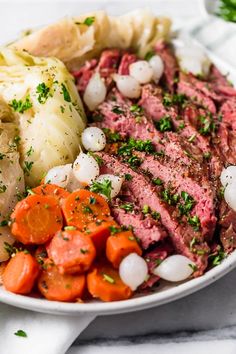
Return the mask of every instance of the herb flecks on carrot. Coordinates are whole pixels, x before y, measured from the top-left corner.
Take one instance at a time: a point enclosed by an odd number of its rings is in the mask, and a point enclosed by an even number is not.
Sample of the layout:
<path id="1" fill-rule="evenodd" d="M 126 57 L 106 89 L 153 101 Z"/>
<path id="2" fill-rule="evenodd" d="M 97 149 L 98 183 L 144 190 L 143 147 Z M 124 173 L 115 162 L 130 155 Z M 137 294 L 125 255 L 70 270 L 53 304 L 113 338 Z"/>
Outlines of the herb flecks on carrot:
<path id="1" fill-rule="evenodd" d="M 12 222 L 12 226 L 11 230 L 13 234 L 17 240 L 24 244 L 43 244 L 53 237 L 54 234 L 62 228 L 63 222 L 61 210 L 59 204 L 58 199 L 52 196 L 35 195 L 31 195 L 19 202 L 17 204 L 14 211 L 11 216 Z"/>
<path id="2" fill-rule="evenodd" d="M 82 189 L 72 193 L 63 201 L 62 208 L 63 212 L 67 225 L 76 226 L 80 231 L 85 231 L 88 224 L 98 221 L 106 220 L 110 218 L 110 210 L 107 201 L 103 197 L 99 195 L 84 189 Z"/>
<path id="3" fill-rule="evenodd" d="M 60 231 L 54 236 L 49 245 L 47 249 L 49 257 L 52 259 L 61 274 L 66 274 L 82 273 L 89 270 L 96 256 L 96 250 L 91 239 L 83 234 L 79 231 L 75 230 L 69 230 L 67 231 Z"/>
<path id="4" fill-rule="evenodd" d="M 55 197 L 59 199 L 63 199 L 70 195 L 70 193 L 66 190 L 65 189 L 53 184 L 43 184 L 39 186 L 32 189 L 32 190 L 35 194 L 44 195 L 50 195 Z"/>
<path id="5" fill-rule="evenodd" d="M 106 254 L 107 258 L 112 264 L 115 268 L 118 268 L 120 263 L 124 257 L 125 257 L 131 253 L 136 253 L 141 256 L 142 255 L 142 251 L 135 237 L 131 231 L 122 231 L 110 236 L 107 240 L 106 247 Z"/>
<path id="6" fill-rule="evenodd" d="M 109 265 L 103 264 L 105 265 L 99 265 L 95 266 L 91 272 L 87 276 L 87 285 L 89 293 L 94 297 L 106 302 L 124 300 L 130 298 L 132 295 L 132 290 L 126 285 L 122 281 L 119 276 L 119 273 Z"/>

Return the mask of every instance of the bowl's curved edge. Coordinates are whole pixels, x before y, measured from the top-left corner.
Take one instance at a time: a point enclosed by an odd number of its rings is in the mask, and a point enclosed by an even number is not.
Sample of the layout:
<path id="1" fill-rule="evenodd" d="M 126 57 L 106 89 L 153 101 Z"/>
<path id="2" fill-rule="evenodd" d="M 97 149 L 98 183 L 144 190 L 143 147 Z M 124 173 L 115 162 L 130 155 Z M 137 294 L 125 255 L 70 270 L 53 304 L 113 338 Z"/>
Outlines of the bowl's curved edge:
<path id="1" fill-rule="evenodd" d="M 218 266 L 210 270 L 202 276 L 172 287 L 172 288 L 149 295 L 138 297 L 123 301 L 106 303 L 101 302 L 81 303 L 65 303 L 54 301 L 50 301 L 14 294 L 6 291 L 0 286 L 0 301 L 13 306 L 39 312 L 61 315 L 84 315 L 88 314 L 99 315 L 106 315 L 130 312 L 137 310 L 141 310 L 156 306 L 160 306 L 169 302 L 174 301 L 197 291 L 209 285 L 222 277 L 236 267 L 236 250 Z"/>

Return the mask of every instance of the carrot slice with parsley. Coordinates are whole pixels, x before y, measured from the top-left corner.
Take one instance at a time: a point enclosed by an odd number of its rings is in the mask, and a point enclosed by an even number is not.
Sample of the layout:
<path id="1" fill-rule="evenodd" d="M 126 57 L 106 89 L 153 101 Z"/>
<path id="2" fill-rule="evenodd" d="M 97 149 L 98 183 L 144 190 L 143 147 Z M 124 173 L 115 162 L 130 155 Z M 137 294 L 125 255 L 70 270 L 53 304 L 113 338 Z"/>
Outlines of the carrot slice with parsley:
<path id="1" fill-rule="evenodd" d="M 90 237 L 94 244 L 97 251 L 97 253 L 101 253 L 101 251 L 105 249 L 107 240 L 111 233 L 111 229 L 118 227 L 117 223 L 116 223 L 112 218 L 108 220 L 98 221 L 90 224 L 86 227 L 85 234 L 86 234 Z"/>
<path id="2" fill-rule="evenodd" d="M 61 301 L 65 302 L 74 301 L 78 298 L 82 297 L 85 289 L 86 281 L 85 275 L 77 275 L 63 274 L 65 275 L 60 274 L 57 267 L 49 260 L 45 265 L 44 270 L 42 271 L 38 280 L 38 288 L 41 294 L 48 300 Z"/>
<path id="3" fill-rule="evenodd" d="M 36 279 L 39 273 L 39 267 L 37 262 L 33 256 L 24 252 L 19 252 L 12 258 L 11 258 L 6 267 L 3 274 L 3 284 L 6 289 L 7 290 L 17 294 L 26 294 L 30 293 L 34 285 Z"/>
<path id="4" fill-rule="evenodd" d="M 113 269 L 110 265 L 105 264 L 101 264 L 94 267 L 92 271 L 87 275 L 87 285 L 89 293 L 94 297 L 106 302 L 124 300 L 130 298 L 132 295 L 132 290 L 125 284 L 122 281 L 117 270 Z"/>
<path id="5" fill-rule="evenodd" d="M 67 230 L 65 231 L 59 231 L 53 238 L 47 248 L 47 251 L 50 259 L 52 259 L 61 274 L 66 274 L 82 273 L 88 270 L 92 264 L 96 256 L 96 250 L 91 239 L 89 237 L 77 230 Z M 66 227 L 71 229 L 71 226 Z"/>
<path id="6" fill-rule="evenodd" d="M 53 184 L 42 184 L 37 187 L 33 188 L 32 191 L 33 193 L 41 195 L 50 195 L 56 197 L 60 199 L 63 199 L 70 195 L 70 193 L 66 190 L 65 189 Z"/>
<path id="7" fill-rule="evenodd" d="M 72 193 L 63 201 L 62 208 L 63 212 L 67 225 L 75 226 L 82 231 L 86 229 L 87 225 L 93 222 L 100 220 L 107 220 L 110 216 L 110 210 L 107 201 L 103 197 L 99 195 L 84 189 L 82 189 Z"/>
<path id="8" fill-rule="evenodd" d="M 141 256 L 142 252 L 142 251 L 136 239 L 131 231 L 127 231 L 119 232 L 119 229 L 115 230 L 114 228 L 113 234 L 107 239 L 106 248 L 106 255 L 108 260 L 112 263 L 115 268 L 118 268 L 120 263 L 124 257 L 131 253 L 136 253 Z"/>
<path id="9" fill-rule="evenodd" d="M 35 195 L 31 195 L 19 202 L 18 202 L 13 213 L 12 212 L 11 219 L 13 220 L 11 229 L 12 233 L 18 241 L 24 244 L 43 244 L 53 237 L 53 235 L 62 228 L 63 219 L 60 207 L 58 201 L 58 199 L 52 196 Z"/>

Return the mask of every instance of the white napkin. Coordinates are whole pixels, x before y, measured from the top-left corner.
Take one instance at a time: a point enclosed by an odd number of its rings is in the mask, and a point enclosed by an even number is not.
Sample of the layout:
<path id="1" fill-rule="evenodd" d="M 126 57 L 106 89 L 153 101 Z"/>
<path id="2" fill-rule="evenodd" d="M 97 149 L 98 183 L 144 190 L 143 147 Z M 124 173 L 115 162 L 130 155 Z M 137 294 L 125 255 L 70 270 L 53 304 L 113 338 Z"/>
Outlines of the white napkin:
<path id="1" fill-rule="evenodd" d="M 28 311 L 5 305 L 0 305 L 0 354 L 64 354 L 76 338 L 88 325 L 94 318 L 94 316 L 79 316 L 75 317 L 71 316 L 55 316 Z M 27 337 L 21 337 L 14 335 L 18 330 L 22 330 L 26 333 Z"/>

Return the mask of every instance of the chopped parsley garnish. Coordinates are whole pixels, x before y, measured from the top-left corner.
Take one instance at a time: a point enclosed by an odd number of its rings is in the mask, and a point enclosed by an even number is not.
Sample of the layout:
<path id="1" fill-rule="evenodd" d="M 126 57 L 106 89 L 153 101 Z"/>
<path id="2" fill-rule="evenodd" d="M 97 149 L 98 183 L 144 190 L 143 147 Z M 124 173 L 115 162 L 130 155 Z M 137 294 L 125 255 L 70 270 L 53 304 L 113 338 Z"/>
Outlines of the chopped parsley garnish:
<path id="1" fill-rule="evenodd" d="M 189 142 L 193 142 L 195 140 L 196 136 L 196 134 L 192 134 L 188 139 Z"/>
<path id="2" fill-rule="evenodd" d="M 155 122 L 155 125 L 157 129 L 161 132 L 169 131 L 173 130 L 172 124 L 171 120 L 169 116 L 166 116 L 162 118 L 159 121 Z"/>
<path id="3" fill-rule="evenodd" d="M 190 243 L 189 247 L 192 252 L 194 248 L 194 246 L 197 242 L 196 237 L 193 237 Z"/>
<path id="4" fill-rule="evenodd" d="M 196 215 L 193 216 L 188 218 L 188 223 L 193 227 L 194 231 L 199 231 L 200 225 L 200 221 L 198 216 Z"/>
<path id="5" fill-rule="evenodd" d="M 103 159 L 101 157 L 94 153 L 90 151 L 87 153 L 87 154 L 91 156 L 95 159 L 99 166 L 101 166 L 103 163 Z"/>
<path id="6" fill-rule="evenodd" d="M 105 195 L 110 201 L 111 197 L 112 185 L 111 180 L 105 179 L 102 181 L 94 181 L 90 187 L 90 189 L 92 192 L 99 193 Z"/>
<path id="7" fill-rule="evenodd" d="M 115 236 L 114 235 L 121 232 L 122 230 L 122 229 L 112 225 L 112 226 L 109 227 L 109 228 L 111 235 Z"/>
<path id="8" fill-rule="evenodd" d="M 132 151 L 134 150 L 151 154 L 155 152 L 155 149 L 153 143 L 149 140 L 136 140 L 132 138 L 131 137 L 128 141 L 128 142 L 123 143 L 119 149 L 118 150 L 118 155 L 128 156 L 132 155 Z"/>
<path id="9" fill-rule="evenodd" d="M 28 162 L 30 161 L 25 161 L 24 164 L 24 169 L 23 169 L 25 174 L 28 176 L 30 175 L 30 172 L 33 166 L 34 161 L 33 163 L 33 161 Z"/>
<path id="10" fill-rule="evenodd" d="M 194 272 L 198 270 L 198 269 L 197 265 L 190 263 L 188 265 L 193 271 Z"/>
<path id="11" fill-rule="evenodd" d="M 82 24 L 89 26 L 90 26 L 94 23 L 95 19 L 95 16 L 90 16 L 92 17 L 87 17 L 83 22 Z"/>
<path id="12" fill-rule="evenodd" d="M 136 156 L 132 156 L 130 157 L 125 161 L 129 164 L 131 168 L 135 169 L 141 165 L 142 163 L 142 159 L 141 159 Z"/>
<path id="13" fill-rule="evenodd" d="M 161 216 L 160 213 L 156 212 L 157 211 L 152 211 L 151 214 L 152 218 L 156 220 L 160 220 Z"/>
<path id="14" fill-rule="evenodd" d="M 126 204 L 122 204 L 121 203 L 120 208 L 123 209 L 128 212 L 132 212 L 134 209 L 134 205 L 131 203 L 124 203 Z"/>
<path id="15" fill-rule="evenodd" d="M 220 264 L 223 260 L 225 257 L 226 259 L 226 253 L 221 249 L 216 253 L 210 254 L 209 256 L 209 260 L 212 266 L 216 266 Z"/>
<path id="16" fill-rule="evenodd" d="M 7 226 L 8 224 L 8 220 L 2 220 L 0 223 L 0 227 Z"/>
<path id="17" fill-rule="evenodd" d="M 178 206 L 178 208 L 180 212 L 181 215 L 188 215 L 190 211 L 191 211 L 195 204 L 195 202 L 194 198 L 190 196 L 187 192 L 183 191 L 181 193 L 181 198 L 183 199 L 184 203 L 180 203 Z"/>
<path id="18" fill-rule="evenodd" d="M 65 107 L 61 106 L 60 107 L 61 113 L 64 113 L 65 111 Z"/>
<path id="19" fill-rule="evenodd" d="M 63 96 L 65 101 L 67 102 L 71 102 L 71 98 L 68 90 L 64 83 L 61 84 L 62 92 Z"/>
<path id="20" fill-rule="evenodd" d="M 74 226 L 65 226 L 64 229 L 66 231 L 73 231 L 78 229 Z"/>
<path id="21" fill-rule="evenodd" d="M 50 94 L 50 87 L 48 87 L 45 83 L 41 83 L 37 86 L 36 91 L 39 95 L 38 94 L 38 99 L 39 103 L 44 104 L 47 100 Z"/>
<path id="22" fill-rule="evenodd" d="M 232 22 L 236 22 L 236 4 L 235 0 L 220 0 L 219 11 L 218 15 L 224 19 L 224 20 Z"/>
<path id="23" fill-rule="evenodd" d="M 215 132 L 216 128 L 216 126 L 213 120 L 211 115 L 207 116 L 209 117 L 201 116 L 198 117 L 198 118 L 200 122 L 199 133 L 202 135 L 207 135 L 213 132 Z"/>
<path id="24" fill-rule="evenodd" d="M 131 174 L 125 174 L 124 176 L 126 181 L 129 181 L 133 179 L 131 178 L 133 178 Z"/>
<path id="25" fill-rule="evenodd" d="M 112 112 L 118 114 L 124 114 L 124 112 L 119 106 L 115 106 L 112 108 Z"/>
<path id="26" fill-rule="evenodd" d="M 0 160 L 3 160 L 6 155 L 1 153 L 0 154 Z"/>
<path id="27" fill-rule="evenodd" d="M 163 185 L 163 181 L 159 178 L 156 178 L 152 179 L 152 182 L 156 185 L 160 186 Z"/>
<path id="28" fill-rule="evenodd" d="M 145 55 L 144 60 L 149 61 L 155 54 L 155 52 L 153 51 L 148 51 Z"/>
<path id="29" fill-rule="evenodd" d="M 32 102 L 30 101 L 30 97 L 28 94 L 25 99 L 25 101 L 13 99 L 10 105 L 13 109 L 16 112 L 23 113 L 27 110 L 31 108 L 32 108 Z"/>
<path id="30" fill-rule="evenodd" d="M 32 145 L 29 150 L 26 152 L 27 156 L 31 156 L 34 151 Z"/>
<path id="31" fill-rule="evenodd" d="M 144 205 L 142 209 L 142 213 L 145 215 L 149 213 L 150 211 L 150 207 L 148 205 Z"/>
<path id="32" fill-rule="evenodd" d="M 203 152 L 203 156 L 206 160 L 207 159 L 211 158 L 211 152 L 205 152 L 204 154 Z"/>
<path id="33" fill-rule="evenodd" d="M 90 196 L 89 201 L 89 203 L 93 205 L 96 204 L 96 198 Z"/>
<path id="34" fill-rule="evenodd" d="M 81 248 L 80 251 L 83 255 L 84 254 L 88 253 L 88 250 L 86 249 Z"/>
<path id="35" fill-rule="evenodd" d="M 0 183 L 0 193 L 3 193 L 7 190 L 7 186 L 5 185 L 1 182 Z"/>
<path id="36" fill-rule="evenodd" d="M 161 194 L 162 196 L 162 198 L 167 204 L 172 205 L 176 205 L 178 203 L 179 199 L 179 195 L 177 194 L 171 194 L 170 190 L 168 189 L 164 189 Z"/>
<path id="37" fill-rule="evenodd" d="M 105 273 L 103 273 L 103 279 L 111 284 L 114 284 L 115 282 L 114 278 L 113 278 L 107 274 Z"/>
<path id="38" fill-rule="evenodd" d="M 93 214 L 93 210 L 87 205 L 85 206 L 83 206 L 82 212 L 88 214 Z"/>
<path id="39" fill-rule="evenodd" d="M 106 136 L 108 144 L 109 143 L 113 143 L 121 141 L 122 139 L 120 134 L 116 132 L 112 132 L 111 130 L 107 128 L 103 128 L 103 130 Z"/>
<path id="40" fill-rule="evenodd" d="M 167 93 L 166 93 L 163 98 L 163 105 L 166 107 L 170 107 L 171 105 L 178 104 L 182 106 L 185 102 L 186 102 L 187 98 L 184 94 L 175 94 L 171 95 Z"/>
<path id="41" fill-rule="evenodd" d="M 138 114 L 143 113 L 143 108 L 140 106 L 136 104 L 134 104 L 130 107 L 130 111 L 136 113 L 140 113 Z"/>
<path id="42" fill-rule="evenodd" d="M 27 337 L 27 333 L 23 330 L 19 329 L 21 330 L 18 330 L 13 334 L 20 337 L 25 337 L 26 338 Z"/>

